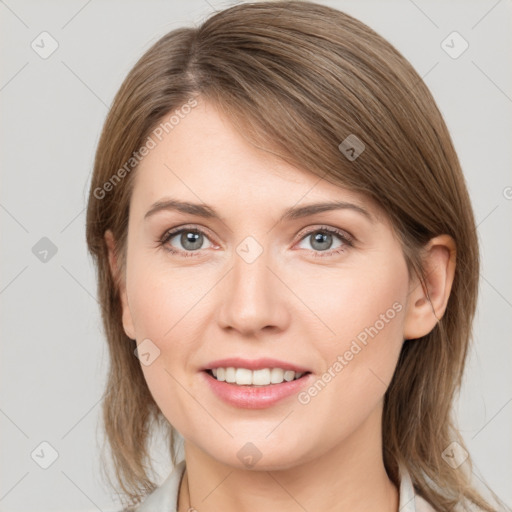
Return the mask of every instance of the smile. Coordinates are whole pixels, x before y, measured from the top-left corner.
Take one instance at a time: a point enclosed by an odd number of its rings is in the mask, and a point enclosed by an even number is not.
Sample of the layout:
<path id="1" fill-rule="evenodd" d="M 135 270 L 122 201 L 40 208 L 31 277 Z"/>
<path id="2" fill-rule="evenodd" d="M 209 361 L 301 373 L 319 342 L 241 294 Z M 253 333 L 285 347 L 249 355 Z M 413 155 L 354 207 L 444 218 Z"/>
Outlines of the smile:
<path id="1" fill-rule="evenodd" d="M 227 367 L 229 368 L 215 368 L 217 376 L 214 375 L 213 370 L 205 370 L 199 373 L 204 377 L 208 386 L 215 396 L 233 407 L 245 409 L 261 409 L 268 408 L 289 397 L 294 396 L 310 384 L 314 376 L 310 371 L 301 374 L 276 368 L 271 369 L 267 368 L 253 371 L 242 368 Z M 234 374 L 234 382 L 219 381 L 219 374 L 225 369 L 224 376 L 232 379 Z M 270 383 L 272 373 L 275 379 L 280 382 Z M 258 382 L 270 382 L 267 384 L 254 384 L 254 379 Z"/>
<path id="2" fill-rule="evenodd" d="M 226 368 L 219 367 L 208 371 L 212 377 L 216 378 L 217 381 L 230 383 L 242 386 L 265 386 L 273 384 L 280 384 L 284 382 L 289 382 L 301 378 L 304 372 L 297 372 L 290 370 L 285 370 L 281 368 L 266 368 L 254 370 L 243 368 L 228 367 Z"/>

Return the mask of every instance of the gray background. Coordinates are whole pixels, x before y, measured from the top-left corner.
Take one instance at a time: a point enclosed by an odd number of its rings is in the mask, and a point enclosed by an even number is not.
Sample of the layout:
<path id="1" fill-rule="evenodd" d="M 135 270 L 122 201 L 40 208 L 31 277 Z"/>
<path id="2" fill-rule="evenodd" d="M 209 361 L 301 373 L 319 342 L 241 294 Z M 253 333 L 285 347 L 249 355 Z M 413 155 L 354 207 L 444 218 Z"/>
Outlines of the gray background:
<path id="1" fill-rule="evenodd" d="M 1 135 L 2 139 L 0 215 L 2 257 L 0 275 L 1 326 L 2 338 L 0 405 L 0 511 L 108 511 L 120 508 L 100 477 L 97 443 L 103 438 L 98 423 L 107 359 L 95 291 L 94 269 L 86 251 L 84 231 L 86 197 L 95 149 L 107 110 L 124 77 L 141 54 L 162 35 L 178 26 L 198 24 L 214 10 L 231 4 L 212 0 L 177 1 L 78 0 L 54 2 L 0 0 L 0 23 L 2 68 L 0 78 Z M 512 84 L 510 51 L 512 0 L 493 0 L 449 2 L 420 0 L 372 1 L 321 1 L 358 17 L 393 43 L 413 64 L 432 91 L 450 129 L 466 175 L 475 210 L 483 260 L 483 272 L 473 348 L 456 412 L 459 424 L 475 462 L 475 480 L 485 480 L 508 504 L 512 504 L 512 384 L 510 335 L 512 324 L 511 216 L 512 212 L 511 140 Z M 440 43 L 455 30 L 469 43 L 469 48 L 455 60 L 446 53 Z M 44 60 L 30 45 L 35 40 L 43 52 L 40 33 L 46 31 L 59 43 L 56 51 Z M 161 479 L 170 471 L 167 461 L 158 455 L 158 438 L 155 442 L 155 460 Z M 51 462 L 52 451 L 39 443 L 48 442 L 59 456 L 47 470 L 39 466 Z M 49 245 L 46 236 L 58 251 L 43 253 Z M 44 49 L 50 49 L 50 40 L 45 38 Z"/>

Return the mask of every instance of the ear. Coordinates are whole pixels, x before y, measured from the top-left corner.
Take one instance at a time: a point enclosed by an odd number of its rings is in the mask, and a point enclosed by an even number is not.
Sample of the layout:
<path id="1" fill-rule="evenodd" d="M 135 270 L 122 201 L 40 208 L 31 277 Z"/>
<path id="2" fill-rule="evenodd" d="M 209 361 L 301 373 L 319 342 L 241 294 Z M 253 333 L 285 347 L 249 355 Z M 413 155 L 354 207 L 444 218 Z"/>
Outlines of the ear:
<path id="1" fill-rule="evenodd" d="M 119 294 L 121 299 L 122 311 L 122 321 L 124 330 L 127 336 L 132 339 L 135 339 L 135 329 L 134 329 L 132 317 L 128 303 L 126 289 L 125 279 L 120 274 L 120 270 L 118 266 L 117 256 L 115 251 L 116 247 L 116 243 L 112 231 L 107 229 L 104 236 L 108 251 L 110 270 L 115 283 L 119 283 Z"/>
<path id="2" fill-rule="evenodd" d="M 418 277 L 411 281 L 405 319 L 404 334 L 404 339 L 417 339 L 430 333 L 445 312 L 452 286 L 455 272 L 456 258 L 456 247 L 453 238 L 448 235 L 441 235 L 430 240 L 425 247 L 423 261 L 425 278 L 425 282 L 421 283 Z"/>

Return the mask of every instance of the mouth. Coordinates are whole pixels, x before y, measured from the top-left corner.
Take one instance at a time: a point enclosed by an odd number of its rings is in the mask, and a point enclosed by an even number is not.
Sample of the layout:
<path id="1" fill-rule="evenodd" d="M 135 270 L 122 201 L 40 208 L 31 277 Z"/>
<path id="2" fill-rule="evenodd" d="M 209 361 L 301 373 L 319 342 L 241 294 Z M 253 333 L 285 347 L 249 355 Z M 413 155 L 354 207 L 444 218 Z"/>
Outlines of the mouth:
<path id="1" fill-rule="evenodd" d="M 226 367 L 219 367 L 202 370 L 212 378 L 219 382 L 223 382 L 234 386 L 255 387 L 253 388 L 278 385 L 283 383 L 295 381 L 306 378 L 311 373 L 310 371 L 300 372 L 279 368 L 263 368 L 255 370 L 251 370 L 246 368 Z"/>
<path id="2" fill-rule="evenodd" d="M 309 368 L 297 363 L 280 359 L 265 357 L 254 359 L 233 356 L 233 357 L 211 361 L 200 369 L 206 384 L 214 395 L 228 405 L 240 409 L 265 409 L 270 408 L 284 400 L 290 399 L 310 384 L 314 377 Z"/>
<path id="3" fill-rule="evenodd" d="M 257 368 L 251 370 L 240 366 L 220 366 L 215 364 L 208 368 L 203 368 L 200 373 L 204 376 L 205 383 L 214 394 L 225 403 L 239 409 L 265 409 L 270 408 L 284 400 L 289 399 L 309 385 L 314 377 L 312 373 L 304 368 L 298 368 L 286 363 L 280 361 L 281 367 L 271 367 L 265 367 L 268 362 L 268 359 L 264 366 L 260 363 L 252 362 L 252 366 Z M 250 366 L 251 362 L 246 362 L 246 366 Z M 285 370 L 282 366 L 289 366 Z"/>

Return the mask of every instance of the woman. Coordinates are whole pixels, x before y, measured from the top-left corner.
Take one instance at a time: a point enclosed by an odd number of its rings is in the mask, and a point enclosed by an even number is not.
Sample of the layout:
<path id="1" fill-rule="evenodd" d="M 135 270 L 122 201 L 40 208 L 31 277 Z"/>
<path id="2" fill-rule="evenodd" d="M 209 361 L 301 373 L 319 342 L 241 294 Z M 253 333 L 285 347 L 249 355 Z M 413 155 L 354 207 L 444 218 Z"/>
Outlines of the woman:
<path id="1" fill-rule="evenodd" d="M 87 211 L 87 241 L 98 267 L 98 286 L 111 360 L 103 418 L 119 485 L 129 505 L 140 511 L 320 510 L 447 511 L 455 507 L 497 510 L 470 485 L 471 461 L 452 420 L 452 401 L 461 381 L 477 296 L 479 259 L 474 220 L 466 186 L 449 133 L 428 89 L 409 63 L 391 45 L 364 24 L 339 11 L 310 2 L 245 3 L 217 13 L 196 29 L 178 29 L 161 38 L 135 65 L 115 98 L 98 146 Z M 151 481 L 148 444 L 153 429 L 168 427 L 170 456 L 175 469 L 159 488 Z M 177 461 L 178 433 L 184 439 L 184 460 Z"/>

